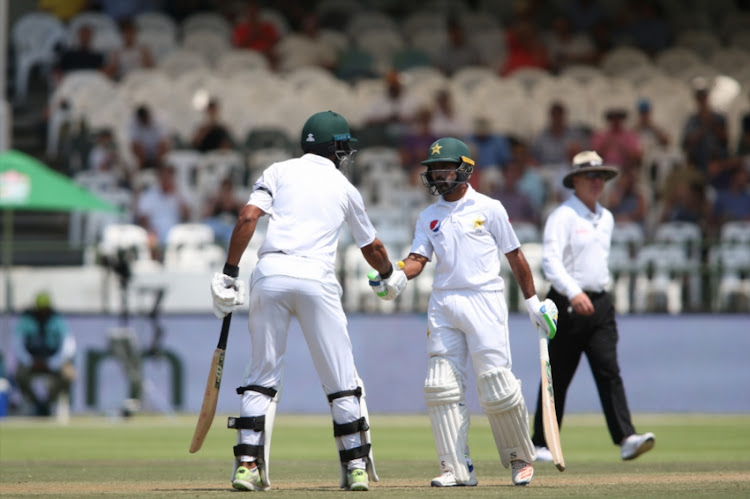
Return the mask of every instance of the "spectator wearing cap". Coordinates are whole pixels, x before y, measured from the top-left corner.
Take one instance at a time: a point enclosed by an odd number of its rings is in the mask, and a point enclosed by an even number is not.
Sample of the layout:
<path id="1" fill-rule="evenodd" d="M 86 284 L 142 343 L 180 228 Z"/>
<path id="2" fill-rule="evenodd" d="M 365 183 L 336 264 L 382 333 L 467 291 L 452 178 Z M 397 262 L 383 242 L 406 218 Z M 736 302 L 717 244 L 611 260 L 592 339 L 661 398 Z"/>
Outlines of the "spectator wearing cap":
<path id="1" fill-rule="evenodd" d="M 604 117 L 607 123 L 606 127 L 595 132 L 592 137 L 591 144 L 592 148 L 598 152 L 606 163 L 621 168 L 639 167 L 642 159 L 642 150 L 639 135 L 625 127 L 625 123 L 628 113 L 624 108 L 614 107 L 606 110 Z"/>
<path id="2" fill-rule="evenodd" d="M 688 117 L 683 128 L 682 139 L 682 147 L 690 164 L 696 168 L 708 179 L 709 173 L 709 165 L 712 161 L 728 159 L 728 135 L 726 117 L 712 108 L 709 99 L 709 89 L 704 86 L 699 86 L 694 91 L 694 96 L 696 107 L 695 112 Z"/>
<path id="3" fill-rule="evenodd" d="M 644 150 L 649 150 L 656 147 L 663 148 L 668 147 L 671 141 L 668 133 L 652 121 L 651 104 L 649 100 L 644 98 L 639 100 L 636 105 L 637 111 L 637 120 L 632 130 L 638 134 Z"/>

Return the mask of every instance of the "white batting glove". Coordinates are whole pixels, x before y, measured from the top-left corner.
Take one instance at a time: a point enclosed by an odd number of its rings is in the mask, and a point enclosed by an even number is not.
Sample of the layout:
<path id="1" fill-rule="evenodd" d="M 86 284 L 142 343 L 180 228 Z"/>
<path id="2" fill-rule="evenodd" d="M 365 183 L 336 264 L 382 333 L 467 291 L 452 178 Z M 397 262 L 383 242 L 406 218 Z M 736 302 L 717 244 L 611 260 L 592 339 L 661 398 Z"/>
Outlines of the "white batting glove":
<path id="1" fill-rule="evenodd" d="M 547 299 L 541 304 L 536 295 L 535 295 L 525 301 L 526 307 L 533 325 L 544 332 L 548 338 L 552 339 L 556 335 L 557 328 L 558 310 L 553 300 Z"/>
<path id="2" fill-rule="evenodd" d="M 221 319 L 235 310 L 236 306 L 244 304 L 245 298 L 245 283 L 225 274 L 217 272 L 215 273 L 211 282 L 211 290 L 213 302 L 213 311 L 216 317 Z"/>
<path id="3" fill-rule="evenodd" d="M 408 280 L 404 272 L 400 269 L 395 269 L 387 279 L 383 279 L 377 271 L 371 271 L 368 275 L 370 285 L 376 295 L 385 301 L 391 301 L 398 297 L 405 288 Z"/>

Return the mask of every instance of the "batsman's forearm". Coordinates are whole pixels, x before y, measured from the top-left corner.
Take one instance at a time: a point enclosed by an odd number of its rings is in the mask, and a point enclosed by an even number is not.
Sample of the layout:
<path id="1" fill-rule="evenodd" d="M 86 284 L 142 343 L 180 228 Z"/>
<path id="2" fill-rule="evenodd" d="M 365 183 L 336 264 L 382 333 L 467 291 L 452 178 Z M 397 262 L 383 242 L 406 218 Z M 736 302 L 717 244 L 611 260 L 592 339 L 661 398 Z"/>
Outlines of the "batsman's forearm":
<path id="1" fill-rule="evenodd" d="M 369 265 L 376 270 L 377 270 L 380 275 L 388 275 L 392 270 L 392 266 L 386 249 L 382 242 L 377 237 L 373 242 L 368 245 L 361 248 L 363 256 Z"/>
<path id="2" fill-rule="evenodd" d="M 244 252 L 253 236 L 259 219 L 264 213 L 254 205 L 247 205 L 240 213 L 232 233 L 228 250 L 226 263 L 237 266 Z"/>
<path id="3" fill-rule="evenodd" d="M 510 266 L 515 278 L 518 283 L 525 298 L 527 299 L 535 295 L 536 291 L 531 271 L 527 261 L 519 248 L 506 254 Z"/>

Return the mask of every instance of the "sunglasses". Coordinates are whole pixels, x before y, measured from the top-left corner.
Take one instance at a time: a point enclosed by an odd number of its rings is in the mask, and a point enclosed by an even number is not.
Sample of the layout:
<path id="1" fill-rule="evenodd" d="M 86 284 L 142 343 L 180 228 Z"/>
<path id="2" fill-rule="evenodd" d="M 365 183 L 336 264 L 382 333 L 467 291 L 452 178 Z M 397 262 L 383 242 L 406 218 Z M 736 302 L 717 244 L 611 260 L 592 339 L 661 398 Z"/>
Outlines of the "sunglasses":
<path id="1" fill-rule="evenodd" d="M 607 178 L 607 174 L 602 172 L 588 172 L 581 174 L 581 175 L 590 180 L 594 180 L 599 179 L 606 180 Z"/>

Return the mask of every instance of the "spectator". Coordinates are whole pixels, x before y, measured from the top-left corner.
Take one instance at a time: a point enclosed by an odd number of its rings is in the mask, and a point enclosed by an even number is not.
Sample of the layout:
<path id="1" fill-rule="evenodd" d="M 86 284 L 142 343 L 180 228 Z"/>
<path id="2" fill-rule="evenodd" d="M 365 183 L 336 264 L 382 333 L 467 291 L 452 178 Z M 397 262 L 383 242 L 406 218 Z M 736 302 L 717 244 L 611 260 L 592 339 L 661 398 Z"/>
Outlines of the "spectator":
<path id="1" fill-rule="evenodd" d="M 537 225 L 539 222 L 539 216 L 528 196 L 521 189 L 519 183 L 524 173 L 524 168 L 521 162 L 511 161 L 509 165 L 503 170 L 503 180 L 502 185 L 495 187 L 489 197 L 499 200 L 506 209 L 509 219 L 513 223 L 523 222 Z"/>
<path id="2" fill-rule="evenodd" d="M 407 171 L 409 175 L 410 185 L 415 186 L 420 186 L 422 185 L 420 176 L 424 168 L 420 163 L 425 150 L 437 139 L 431 128 L 432 118 L 432 112 L 429 107 L 423 107 L 417 113 L 413 121 L 413 124 L 409 131 L 403 136 L 399 146 L 399 151 L 401 159 L 401 163 Z"/>
<path id="3" fill-rule="evenodd" d="M 746 156 L 750 155 L 750 113 L 747 113 L 742 117 L 741 124 L 740 136 L 738 141 L 737 152 L 737 156 Z"/>
<path id="4" fill-rule="evenodd" d="M 123 46 L 111 52 L 108 64 L 108 73 L 112 75 L 116 80 L 120 80 L 129 72 L 135 69 L 148 68 L 154 67 L 154 58 L 149 47 L 145 45 L 137 43 L 136 34 L 136 27 L 134 23 L 131 19 L 125 19 L 120 22 L 120 29 L 123 42 Z"/>
<path id="5" fill-rule="evenodd" d="M 643 226 L 645 222 L 649 204 L 649 197 L 646 192 L 646 188 L 638 181 L 639 177 L 637 171 L 633 169 L 621 170 L 621 173 L 617 179 L 604 194 L 602 204 L 612 212 L 616 223 L 635 223 Z"/>
<path id="6" fill-rule="evenodd" d="M 124 166 L 120 159 L 112 130 L 105 128 L 95 133 L 95 142 L 88 156 L 88 171 L 110 175 L 114 178 L 117 184 L 126 188 L 130 188 L 131 184 L 129 173 Z"/>
<path id="7" fill-rule="evenodd" d="M 203 222 L 212 228 L 217 243 L 227 246 L 241 209 L 245 206 L 246 200 L 242 201 L 237 198 L 231 178 L 223 179 L 217 192 L 207 200 L 205 207 Z"/>
<path id="8" fill-rule="evenodd" d="M 600 23 L 606 21 L 606 14 L 598 0 L 573 0 L 565 3 L 566 7 L 565 13 L 570 20 L 571 24 L 576 32 L 588 32 Z"/>
<path id="9" fill-rule="evenodd" d="M 435 101 L 435 105 L 432 112 L 431 130 L 435 135 L 440 136 L 464 137 L 470 132 L 470 128 L 463 119 L 456 112 L 452 95 L 449 89 L 442 89 L 436 93 Z"/>
<path id="10" fill-rule="evenodd" d="M 684 221 L 699 224 L 705 235 L 710 212 L 710 206 L 707 199 L 706 190 L 706 184 L 701 173 L 691 167 L 674 169 L 665 181 L 665 191 L 660 222 Z"/>
<path id="11" fill-rule="evenodd" d="M 502 171 L 507 165 L 511 158 L 511 147 L 507 138 L 503 135 L 493 132 L 490 120 L 485 116 L 478 116 L 474 122 L 473 132 L 467 136 L 467 144 L 472 150 L 476 159 L 476 166 L 472 175 L 469 180 L 470 184 L 478 191 L 484 194 L 490 194 L 495 186 L 499 185 L 502 181 Z"/>
<path id="12" fill-rule="evenodd" d="M 748 189 L 748 183 L 749 177 L 746 164 L 736 165 L 730 172 L 728 188 L 719 191 L 713 204 L 712 213 L 712 222 L 711 227 L 716 230 L 724 223 L 728 221 L 746 221 L 750 220 L 750 192 Z"/>
<path id="13" fill-rule="evenodd" d="M 566 66 L 578 64 L 595 64 L 597 61 L 597 50 L 588 34 L 584 32 L 574 32 L 569 19 L 563 15 L 557 15 L 552 22 L 552 28 L 546 37 L 545 42 L 550 60 L 550 67 L 553 72 L 561 72 Z"/>
<path id="14" fill-rule="evenodd" d="M 478 65 L 481 63 L 480 56 L 476 48 L 467 41 L 466 35 L 463 26 L 453 18 L 449 18 L 447 29 L 447 44 L 443 47 L 438 56 L 436 62 L 436 66 L 448 76 L 451 76 L 462 68 L 474 65 Z"/>
<path id="15" fill-rule="evenodd" d="M 105 54 L 92 48 L 93 35 L 93 31 L 91 27 L 85 24 L 80 26 L 77 32 L 77 43 L 73 46 L 67 46 L 60 52 L 53 70 L 55 83 L 58 84 L 69 72 L 80 70 L 98 70 L 106 73 L 107 68 Z"/>
<path id="16" fill-rule="evenodd" d="M 690 164 L 696 167 L 707 178 L 709 162 L 715 159 L 726 159 L 728 155 L 728 135 L 726 121 L 726 117 L 722 114 L 713 110 L 709 102 L 709 92 L 708 88 L 699 84 L 694 93 L 696 111 L 689 116 L 684 126 L 682 138 L 682 147 Z"/>
<path id="17" fill-rule="evenodd" d="M 547 197 L 545 180 L 540 172 L 540 166 L 531 155 L 527 143 L 522 140 L 511 140 L 511 146 L 512 156 L 511 163 L 518 163 L 521 167 L 522 175 L 518 182 L 518 189 L 527 196 L 536 212 L 540 213 Z"/>
<path id="18" fill-rule="evenodd" d="M 605 113 L 607 128 L 594 132 L 591 142 L 592 149 L 598 152 L 606 164 L 614 165 L 621 170 L 633 167 L 640 167 L 642 156 L 642 151 L 639 136 L 634 132 L 625 127 L 625 121 L 627 117 L 627 110 L 615 107 L 608 109 Z"/>
<path id="19" fill-rule="evenodd" d="M 202 152 L 220 149 L 231 149 L 233 142 L 231 134 L 228 128 L 219 118 L 219 102 L 215 99 L 210 99 L 205 108 L 205 118 L 194 134 L 191 141 L 193 147 Z"/>
<path id="20" fill-rule="evenodd" d="M 638 101 L 637 106 L 638 117 L 633 129 L 639 136 L 640 142 L 644 150 L 651 150 L 655 148 L 665 148 L 669 146 L 670 142 L 670 138 L 667 132 L 653 122 L 651 112 L 651 104 L 649 100 L 644 98 Z"/>
<path id="21" fill-rule="evenodd" d="M 398 71 L 390 70 L 384 75 L 385 85 L 385 92 L 374 99 L 369 110 L 365 113 L 365 122 L 367 126 L 381 127 L 388 142 L 397 145 L 408 131 L 419 108 L 419 102 L 413 98 L 407 95 Z"/>
<path id="22" fill-rule="evenodd" d="M 546 46 L 540 36 L 534 23 L 527 18 L 521 17 L 506 31 L 506 36 L 507 56 L 503 67 L 501 71 L 501 76 L 508 76 L 516 70 L 522 68 L 538 68 L 546 70 L 550 69 L 550 61 Z"/>
<path id="23" fill-rule="evenodd" d="M 149 237 L 149 244 L 154 258 L 159 259 L 169 231 L 173 226 L 187 221 L 190 213 L 190 208 L 185 198 L 178 188 L 175 178 L 175 167 L 166 163 L 158 168 L 158 182 L 141 193 L 137 201 L 136 212 L 136 222 L 147 230 Z"/>
<path id="24" fill-rule="evenodd" d="M 169 150 L 171 146 L 169 138 L 165 129 L 157 120 L 153 118 L 152 113 L 146 105 L 141 105 L 136 108 L 134 117 L 130 124 L 129 131 L 130 144 L 137 161 L 137 166 L 138 170 L 150 169 L 155 168 L 160 165 L 164 156 Z"/>
<path id="25" fill-rule="evenodd" d="M 14 333 L 13 345 L 17 366 L 15 377 L 23 398 L 33 406 L 35 416 L 51 416 L 51 407 L 58 399 L 61 394 L 69 394 L 71 384 L 75 377 L 74 359 L 76 347 L 74 338 L 70 331 L 67 323 L 63 318 L 52 306 L 50 295 L 46 292 L 40 292 L 35 299 L 35 305 L 21 314 Z M 47 375 L 50 382 L 45 396 L 39 396 L 32 386 L 32 379 L 39 375 Z"/>
<path id="26" fill-rule="evenodd" d="M 276 46 L 276 57 L 281 71 L 287 71 L 303 66 L 319 66 L 331 71 L 336 67 L 338 50 L 320 36 L 319 17 L 314 13 L 308 12 L 301 18 L 300 32 L 287 35 L 284 39 L 284 43 Z M 280 50 L 283 46 L 285 50 Z"/>
<path id="27" fill-rule="evenodd" d="M 567 173 L 570 158 L 576 153 L 570 154 L 574 150 L 579 151 L 588 146 L 587 136 L 581 131 L 569 125 L 567 119 L 567 111 L 563 103 L 558 100 L 550 104 L 548 115 L 549 121 L 545 128 L 534 138 L 531 151 L 534 158 L 542 165 L 564 165 Z"/>
<path id="28" fill-rule="evenodd" d="M 276 59 L 274 49 L 281 36 L 273 24 L 262 19 L 260 6 L 258 2 L 254 0 L 246 0 L 243 11 L 233 28 L 232 37 L 233 44 L 237 47 L 257 51 L 264 54 L 273 68 L 276 68 Z"/>

